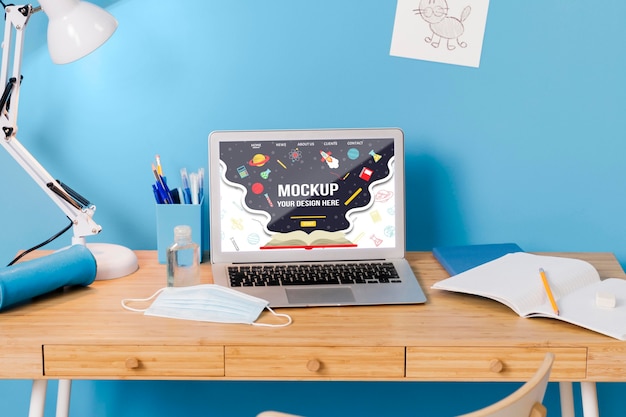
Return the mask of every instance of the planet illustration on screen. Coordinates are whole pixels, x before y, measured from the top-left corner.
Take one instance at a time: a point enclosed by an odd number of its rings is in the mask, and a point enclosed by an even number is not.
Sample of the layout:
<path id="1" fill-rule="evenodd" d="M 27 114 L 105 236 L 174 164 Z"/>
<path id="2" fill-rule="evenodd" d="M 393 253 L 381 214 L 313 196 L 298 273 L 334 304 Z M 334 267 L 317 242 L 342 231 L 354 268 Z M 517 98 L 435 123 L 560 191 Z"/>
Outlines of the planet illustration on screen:
<path id="1" fill-rule="evenodd" d="M 261 167 L 267 163 L 270 159 L 271 158 L 267 155 L 259 154 L 255 154 L 251 160 L 248 163 L 250 166 Z"/>
<path id="2" fill-rule="evenodd" d="M 262 184 L 257 182 L 257 183 L 252 184 L 251 189 L 251 191 L 255 194 L 261 194 L 264 190 L 264 188 Z"/>
<path id="3" fill-rule="evenodd" d="M 359 153 L 358 149 L 354 148 L 350 148 L 347 152 L 348 159 L 355 160 L 359 157 Z"/>

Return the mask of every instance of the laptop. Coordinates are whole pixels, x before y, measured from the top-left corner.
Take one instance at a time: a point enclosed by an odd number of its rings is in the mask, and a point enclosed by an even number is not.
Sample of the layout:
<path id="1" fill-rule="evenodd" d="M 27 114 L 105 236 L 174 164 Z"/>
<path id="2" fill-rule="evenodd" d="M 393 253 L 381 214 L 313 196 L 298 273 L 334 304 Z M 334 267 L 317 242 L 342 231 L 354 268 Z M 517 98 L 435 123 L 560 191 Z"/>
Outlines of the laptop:
<path id="1" fill-rule="evenodd" d="M 393 128 L 375 129 L 215 131 L 209 135 L 210 252 L 214 282 L 267 300 L 272 307 L 408 304 L 424 303 L 426 298 L 405 257 L 405 196 L 403 131 Z"/>

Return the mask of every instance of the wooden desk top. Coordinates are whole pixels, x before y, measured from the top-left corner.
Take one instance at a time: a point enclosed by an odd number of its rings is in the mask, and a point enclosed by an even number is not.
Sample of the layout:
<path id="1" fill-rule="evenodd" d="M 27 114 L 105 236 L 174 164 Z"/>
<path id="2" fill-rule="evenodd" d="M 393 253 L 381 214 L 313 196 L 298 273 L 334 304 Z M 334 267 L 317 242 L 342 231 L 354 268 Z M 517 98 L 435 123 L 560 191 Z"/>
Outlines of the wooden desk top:
<path id="1" fill-rule="evenodd" d="M 117 280 L 98 281 L 85 288 L 72 288 L 42 297 L 31 303 L 0 313 L 0 378 L 162 379 L 166 378 L 203 379 L 304 379 L 447 380 L 522 380 L 539 362 L 526 363 L 526 358 L 542 358 L 547 349 L 557 353 L 553 380 L 626 381 L 626 343 L 557 320 L 540 318 L 524 319 L 500 303 L 483 298 L 430 289 L 433 283 L 448 276 L 430 252 L 412 252 L 407 255 L 429 300 L 424 305 L 278 309 L 293 316 L 293 325 L 282 328 L 269 328 L 235 324 L 204 323 L 158 318 L 124 310 L 121 306 L 121 299 L 147 297 L 166 284 L 165 265 L 158 264 L 155 251 L 137 251 L 140 268 L 137 273 Z M 555 255 L 574 257 L 590 261 L 604 277 L 625 277 L 624 272 L 613 255 L 606 253 L 560 253 Z M 195 373 L 178 362 L 212 357 L 216 359 Z M 360 368 L 374 369 L 371 374 L 360 375 L 345 363 L 362 358 L 366 361 Z M 305 359 L 308 374 L 288 371 L 293 364 Z M 212 281 L 210 263 L 202 265 L 202 282 Z M 485 373 L 477 372 L 468 361 L 489 368 Z M 270 321 L 274 318 L 265 311 L 259 321 Z M 279 370 L 282 363 L 288 370 Z"/>

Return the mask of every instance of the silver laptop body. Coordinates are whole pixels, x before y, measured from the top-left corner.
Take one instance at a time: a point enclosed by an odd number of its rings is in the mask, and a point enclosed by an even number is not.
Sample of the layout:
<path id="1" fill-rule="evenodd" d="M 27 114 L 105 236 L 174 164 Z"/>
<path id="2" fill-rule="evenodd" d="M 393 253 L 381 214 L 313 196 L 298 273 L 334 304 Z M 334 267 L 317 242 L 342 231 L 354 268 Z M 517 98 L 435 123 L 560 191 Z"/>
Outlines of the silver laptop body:
<path id="1" fill-rule="evenodd" d="M 246 271 L 270 267 L 274 270 L 293 269 L 294 265 L 312 266 L 326 277 L 333 264 L 391 263 L 400 278 L 377 283 L 345 280 L 338 284 L 323 284 L 307 282 L 271 284 L 244 282 L 233 288 L 269 301 L 272 307 L 287 307 L 424 303 L 426 299 L 405 257 L 404 157 L 403 134 L 399 128 L 377 129 L 214 131 L 209 136 L 209 175 L 210 245 L 213 276 L 215 284 L 231 286 L 229 272 L 246 277 Z"/>

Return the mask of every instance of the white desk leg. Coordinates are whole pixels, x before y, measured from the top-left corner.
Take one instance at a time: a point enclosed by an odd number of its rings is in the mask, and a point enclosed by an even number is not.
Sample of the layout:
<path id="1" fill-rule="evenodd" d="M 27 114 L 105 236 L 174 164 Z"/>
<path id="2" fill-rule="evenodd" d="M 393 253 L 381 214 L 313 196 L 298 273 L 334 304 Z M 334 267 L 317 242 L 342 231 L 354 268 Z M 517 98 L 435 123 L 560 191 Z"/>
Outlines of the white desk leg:
<path id="1" fill-rule="evenodd" d="M 57 405 L 56 412 L 56 417 L 69 417 L 69 409 L 71 389 L 71 380 L 64 379 L 58 381 Z"/>
<path id="2" fill-rule="evenodd" d="M 559 385 L 560 392 L 561 412 L 561 417 L 575 417 L 574 401 L 573 394 L 573 387 L 571 382 L 560 382 Z"/>
<path id="3" fill-rule="evenodd" d="M 47 380 L 33 380 L 29 412 L 29 417 L 43 417 L 44 413 L 46 398 Z"/>
<path id="4" fill-rule="evenodd" d="M 581 382 L 581 391 L 583 414 L 584 417 L 599 417 L 599 412 L 597 395 L 596 384 L 595 382 Z"/>

